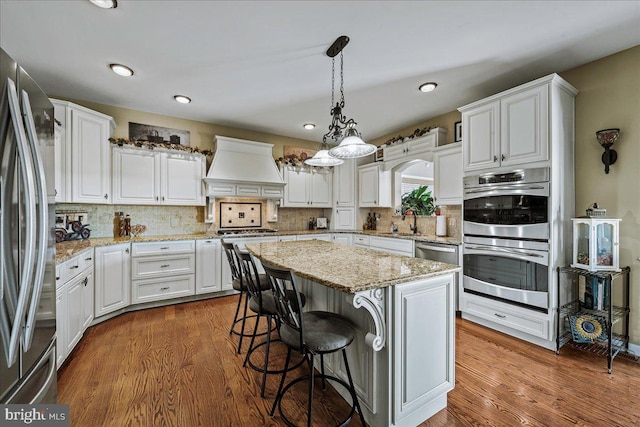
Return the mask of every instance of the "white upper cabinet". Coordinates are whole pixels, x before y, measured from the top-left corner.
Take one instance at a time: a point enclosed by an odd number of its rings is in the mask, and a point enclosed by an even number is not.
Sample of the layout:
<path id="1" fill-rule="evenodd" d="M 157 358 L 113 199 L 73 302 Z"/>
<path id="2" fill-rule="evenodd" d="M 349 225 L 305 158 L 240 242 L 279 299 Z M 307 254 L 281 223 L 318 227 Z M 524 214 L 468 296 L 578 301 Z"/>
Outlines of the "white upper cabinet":
<path id="1" fill-rule="evenodd" d="M 540 161 L 545 161 L 549 159 L 548 136 L 548 84 L 505 97 L 501 102 L 501 166 L 516 165 Z"/>
<path id="2" fill-rule="evenodd" d="M 462 113 L 463 150 L 464 170 L 481 169 L 490 168 L 499 166 L 499 155 L 500 147 L 498 131 L 499 125 L 499 102 L 493 102 Z"/>
<path id="3" fill-rule="evenodd" d="M 550 159 L 550 127 L 549 122 L 551 114 L 555 114 L 550 93 L 560 87 L 571 92 L 566 86 L 566 82 L 556 75 L 551 75 L 460 108 L 462 115 L 463 145 L 463 157 L 464 171 L 473 171 L 534 164 L 541 166 L 547 166 Z"/>
<path id="4" fill-rule="evenodd" d="M 283 178 L 286 184 L 284 191 L 283 207 L 304 207 L 327 208 L 332 207 L 332 200 L 333 172 L 329 170 L 313 168 L 298 168 L 286 166 L 283 169 Z"/>
<path id="5" fill-rule="evenodd" d="M 407 158 L 409 159 L 424 153 L 429 152 L 434 148 L 445 143 L 447 132 L 444 128 L 436 128 L 423 135 L 404 142 L 384 147 L 384 161 L 388 161 Z"/>
<path id="6" fill-rule="evenodd" d="M 55 116 L 65 127 L 63 143 L 64 147 L 55 150 L 56 154 L 65 158 L 56 159 L 64 169 L 57 172 L 64 182 L 60 186 L 58 201 L 62 202 L 107 204 L 111 204 L 111 155 L 109 138 L 115 128 L 115 123 L 111 117 L 69 102 L 55 100 L 51 100 L 54 106 Z"/>
<path id="7" fill-rule="evenodd" d="M 334 191 L 335 205 L 341 207 L 355 207 L 356 183 L 356 177 L 355 173 L 356 169 L 355 159 L 345 159 L 343 164 L 333 167 L 334 175 L 333 179 L 334 183 Z"/>
<path id="8" fill-rule="evenodd" d="M 434 152 L 435 177 L 434 181 L 436 205 L 457 205 L 462 204 L 463 194 L 462 148 L 460 143 L 454 143 L 437 148 Z"/>
<path id="9" fill-rule="evenodd" d="M 359 207 L 391 207 L 391 171 L 384 171 L 382 163 L 373 163 L 358 167 L 359 197 Z"/>
<path id="10" fill-rule="evenodd" d="M 113 147 L 113 203 L 120 204 L 129 204 L 152 205 L 160 204 L 171 205 L 201 206 L 205 204 L 202 178 L 205 170 L 205 163 L 203 155 L 141 149 L 134 149 L 126 147 Z"/>

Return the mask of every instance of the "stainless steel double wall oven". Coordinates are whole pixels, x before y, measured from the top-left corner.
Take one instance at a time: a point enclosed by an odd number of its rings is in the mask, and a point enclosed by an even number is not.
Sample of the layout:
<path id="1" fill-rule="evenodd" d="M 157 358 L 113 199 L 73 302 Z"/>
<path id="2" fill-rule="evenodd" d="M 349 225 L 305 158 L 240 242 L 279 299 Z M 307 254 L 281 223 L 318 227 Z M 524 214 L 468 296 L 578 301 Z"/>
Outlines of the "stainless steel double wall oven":
<path id="1" fill-rule="evenodd" d="M 549 211 L 549 168 L 535 168 L 514 170 L 509 172 L 483 174 L 464 178 L 464 200 L 463 205 L 464 249 L 463 286 L 465 291 L 546 311 L 549 306 L 549 240 L 550 236 Z"/>

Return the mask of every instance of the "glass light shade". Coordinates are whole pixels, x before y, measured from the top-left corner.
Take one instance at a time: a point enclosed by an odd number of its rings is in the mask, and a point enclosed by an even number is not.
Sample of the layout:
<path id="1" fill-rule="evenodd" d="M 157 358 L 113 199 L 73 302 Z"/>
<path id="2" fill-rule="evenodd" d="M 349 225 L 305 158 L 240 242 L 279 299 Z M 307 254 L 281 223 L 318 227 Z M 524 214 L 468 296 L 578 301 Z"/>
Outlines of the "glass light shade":
<path id="1" fill-rule="evenodd" d="M 175 95 L 174 98 L 174 100 L 178 102 L 183 104 L 187 104 L 191 102 L 191 100 L 189 97 L 182 95 Z"/>
<path id="2" fill-rule="evenodd" d="M 311 166 L 321 166 L 325 167 L 330 166 L 336 166 L 345 162 L 339 158 L 333 157 L 330 155 L 328 150 L 319 150 L 312 158 L 306 159 L 304 163 Z"/>
<path id="3" fill-rule="evenodd" d="M 365 143 L 357 134 L 356 129 L 347 129 L 347 136 L 341 141 L 339 145 L 329 150 L 329 154 L 334 157 L 341 159 L 365 157 L 374 153 L 378 149 L 374 145 Z"/>

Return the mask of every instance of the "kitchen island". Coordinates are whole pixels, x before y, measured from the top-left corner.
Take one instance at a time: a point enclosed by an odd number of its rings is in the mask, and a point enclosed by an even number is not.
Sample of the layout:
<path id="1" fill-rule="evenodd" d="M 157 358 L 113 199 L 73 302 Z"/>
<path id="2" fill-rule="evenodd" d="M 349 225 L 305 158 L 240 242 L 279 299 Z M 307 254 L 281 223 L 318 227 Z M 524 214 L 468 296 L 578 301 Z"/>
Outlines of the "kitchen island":
<path id="1" fill-rule="evenodd" d="M 447 406 L 447 393 L 454 388 L 454 275 L 459 270 L 458 266 L 421 259 L 389 254 L 317 240 L 273 243 L 250 243 L 245 246 L 258 260 L 293 272 L 302 291 L 307 297 L 306 310 L 325 310 L 342 314 L 355 324 L 359 332 L 347 351 L 355 385 L 367 423 L 371 426 L 416 426 Z M 325 356 L 325 366 L 335 375 L 346 378 L 341 358 Z"/>

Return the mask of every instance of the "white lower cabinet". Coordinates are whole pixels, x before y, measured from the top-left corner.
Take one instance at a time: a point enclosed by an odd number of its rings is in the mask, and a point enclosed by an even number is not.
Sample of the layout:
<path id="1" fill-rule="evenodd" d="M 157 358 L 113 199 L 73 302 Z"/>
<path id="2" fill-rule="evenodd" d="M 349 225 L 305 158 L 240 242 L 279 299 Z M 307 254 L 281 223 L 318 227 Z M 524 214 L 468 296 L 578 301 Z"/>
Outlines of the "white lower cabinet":
<path id="1" fill-rule="evenodd" d="M 95 248 L 95 318 L 99 317 L 130 305 L 130 272 L 131 268 L 130 243 L 119 244 Z"/>
<path id="2" fill-rule="evenodd" d="M 460 304 L 463 318 L 468 319 L 487 325 L 487 321 L 495 329 L 502 327 L 508 328 L 512 331 L 514 330 L 546 340 L 550 339 L 552 335 L 551 327 L 552 325 L 547 314 L 538 312 L 524 308 L 464 292 L 461 293 Z M 511 331 L 510 335 L 515 335 Z"/>
<path id="3" fill-rule="evenodd" d="M 135 304 L 194 295 L 195 291 L 195 240 L 184 241 L 132 243 L 132 253 L 133 251 L 131 274 L 131 303 Z M 148 253 L 155 254 L 157 250 L 163 251 L 167 254 L 157 255 L 144 255 Z"/>
<path id="4" fill-rule="evenodd" d="M 336 233 L 331 235 L 331 240 L 334 243 L 342 244 L 350 246 L 352 245 L 352 235 L 347 233 Z"/>
<path id="5" fill-rule="evenodd" d="M 212 239 L 208 240 L 196 240 L 196 255 L 195 294 L 202 294 L 221 291 L 221 244 L 219 239 Z"/>
<path id="6" fill-rule="evenodd" d="M 94 292 L 93 267 L 93 250 L 91 249 L 79 254 L 56 267 L 56 309 L 57 367 L 59 368 L 83 336 L 84 332 L 93 319 L 93 298 Z"/>
<path id="7" fill-rule="evenodd" d="M 375 250 L 388 253 L 413 257 L 414 253 L 414 244 L 413 240 L 402 239 L 398 238 L 390 238 L 374 236 L 369 236 L 369 248 Z"/>

